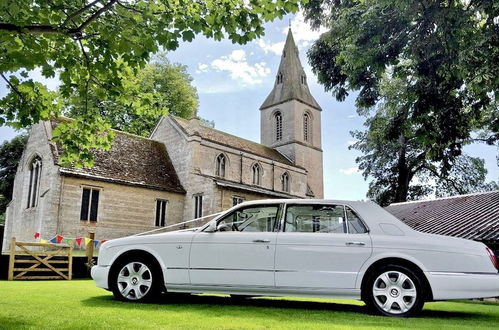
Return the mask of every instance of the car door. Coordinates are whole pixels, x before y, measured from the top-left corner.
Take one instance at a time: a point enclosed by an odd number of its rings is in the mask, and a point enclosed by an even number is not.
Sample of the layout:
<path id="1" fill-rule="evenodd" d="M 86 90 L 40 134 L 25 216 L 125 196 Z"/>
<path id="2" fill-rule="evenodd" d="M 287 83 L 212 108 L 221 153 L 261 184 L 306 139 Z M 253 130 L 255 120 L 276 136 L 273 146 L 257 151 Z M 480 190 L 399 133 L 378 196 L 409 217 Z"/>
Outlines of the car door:
<path id="1" fill-rule="evenodd" d="M 352 210 L 341 205 L 309 204 L 311 205 L 299 204 L 295 205 L 288 205 L 285 210 L 283 230 L 277 237 L 275 266 L 276 270 L 275 280 L 277 288 L 310 288 L 314 290 L 327 289 L 348 289 L 355 288 L 356 277 L 363 263 L 370 257 L 372 250 L 371 240 L 366 228 L 361 221 Z M 350 214 L 351 222 L 347 222 L 347 214 Z"/>
<path id="2" fill-rule="evenodd" d="M 248 287 L 274 287 L 274 259 L 276 238 L 277 216 L 279 208 L 279 204 L 265 205 L 253 205 L 240 208 L 225 216 L 217 222 L 217 232 L 199 232 L 194 236 L 191 247 L 189 272 L 191 285 L 206 285 Z"/>

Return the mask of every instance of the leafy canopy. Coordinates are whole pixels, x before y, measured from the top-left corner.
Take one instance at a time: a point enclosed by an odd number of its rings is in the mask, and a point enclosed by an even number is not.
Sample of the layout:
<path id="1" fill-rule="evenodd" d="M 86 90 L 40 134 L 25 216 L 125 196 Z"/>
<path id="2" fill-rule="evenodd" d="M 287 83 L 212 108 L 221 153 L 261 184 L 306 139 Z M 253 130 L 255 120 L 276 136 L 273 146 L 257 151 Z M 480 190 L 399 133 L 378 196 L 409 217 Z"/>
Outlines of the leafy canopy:
<path id="1" fill-rule="evenodd" d="M 170 114 L 184 118 L 189 118 L 196 114 L 196 110 L 198 106 L 198 96 L 196 90 L 191 84 L 192 78 L 187 72 L 186 66 L 178 64 L 170 64 L 165 53 L 155 56 L 153 61 L 141 69 L 136 73 L 122 78 L 123 90 L 121 95 L 102 100 L 100 96 L 106 93 L 97 86 L 92 90 L 88 98 L 75 94 L 66 100 L 64 115 L 74 118 L 83 115 L 87 106 L 97 110 L 100 116 L 104 118 L 111 124 L 112 128 L 143 136 L 149 137 L 160 117 Z"/>
<path id="2" fill-rule="evenodd" d="M 11 201 L 15 176 L 17 169 L 17 167 L 27 141 L 27 135 L 21 134 L 9 141 L 4 141 L 0 146 L 0 215 L 5 213 L 7 205 Z"/>
<path id="3" fill-rule="evenodd" d="M 0 100 L 0 125 L 6 123 L 18 129 L 60 114 L 63 106 L 61 99 L 66 99 L 76 94 L 85 99 L 97 85 L 103 93 L 96 94 L 103 103 L 109 98 L 125 97 L 123 79 L 146 65 L 152 55 L 161 49 L 172 50 L 177 49 L 180 40 L 190 41 L 198 34 L 217 40 L 227 38 L 233 42 L 243 44 L 264 34 L 263 23 L 298 9 L 298 0 L 273 1 L 269 0 L 205 0 L 201 1 L 179 0 L 5 0 L 0 2 L 0 77 L 9 86 L 9 94 Z M 53 138 L 63 144 L 65 155 L 61 158 L 64 163 L 78 165 L 92 165 L 92 148 L 109 148 L 112 142 L 111 126 L 101 116 L 98 110 L 87 105 L 76 121 L 58 126 Z M 60 98 L 45 86 L 29 77 L 29 71 L 39 69 L 42 76 L 48 78 L 57 76 L 60 81 Z M 141 98 L 139 102 L 149 103 L 149 98 Z M 138 100 L 126 100 L 130 103 Z"/>
<path id="4" fill-rule="evenodd" d="M 499 3 L 493 0 L 476 1 L 472 0 L 425 0 L 417 1 L 395 0 L 312 0 L 305 7 L 306 16 L 313 26 L 325 26 L 330 29 L 313 45 L 308 54 L 311 65 L 319 80 L 341 102 L 353 91 L 357 91 L 356 104 L 358 113 L 367 117 L 366 132 L 354 132 L 359 141 L 354 147 L 365 154 L 357 160 L 365 175 L 374 177 L 370 190 L 371 198 L 389 193 L 390 198 L 380 198 L 388 202 L 401 201 L 425 194 L 423 185 L 413 183 L 415 179 L 430 173 L 439 180 L 451 176 L 452 167 L 461 162 L 473 163 L 473 168 L 479 172 L 480 163 L 461 156 L 463 145 L 475 141 L 483 141 L 492 145 L 497 144 L 499 137 Z"/>

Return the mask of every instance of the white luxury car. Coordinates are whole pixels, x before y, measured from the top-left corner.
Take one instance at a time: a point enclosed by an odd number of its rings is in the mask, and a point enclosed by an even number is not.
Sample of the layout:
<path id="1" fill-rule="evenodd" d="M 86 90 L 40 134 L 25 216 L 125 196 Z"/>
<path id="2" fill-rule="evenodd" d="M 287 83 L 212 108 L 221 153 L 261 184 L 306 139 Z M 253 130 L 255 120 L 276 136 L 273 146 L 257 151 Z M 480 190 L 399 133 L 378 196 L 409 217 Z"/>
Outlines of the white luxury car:
<path id="1" fill-rule="evenodd" d="M 374 203 L 327 200 L 267 200 L 242 203 L 230 209 L 200 228 L 145 236 L 134 236 L 107 241 L 101 247 L 97 265 L 92 268 L 92 276 L 98 286 L 112 291 L 117 299 L 128 301 L 144 301 L 162 292 L 202 293 L 207 292 L 230 294 L 236 296 L 306 296 L 362 299 L 373 311 L 389 316 L 410 316 L 420 311 L 426 301 L 499 296 L 498 259 L 484 244 L 468 240 L 422 233 L 413 230 Z"/>

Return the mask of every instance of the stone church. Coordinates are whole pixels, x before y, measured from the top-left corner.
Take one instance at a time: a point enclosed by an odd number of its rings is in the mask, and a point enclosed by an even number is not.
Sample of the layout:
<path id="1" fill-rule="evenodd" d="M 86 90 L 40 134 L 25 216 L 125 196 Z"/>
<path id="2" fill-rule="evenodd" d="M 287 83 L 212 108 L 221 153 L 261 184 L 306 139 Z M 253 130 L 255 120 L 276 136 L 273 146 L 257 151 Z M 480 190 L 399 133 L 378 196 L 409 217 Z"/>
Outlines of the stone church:
<path id="1" fill-rule="evenodd" d="M 32 241 L 35 231 L 47 240 L 58 234 L 67 237 L 85 237 L 92 232 L 98 240 L 117 238 L 200 217 L 222 211 L 244 201 L 273 198 L 323 198 L 323 162 L 321 144 L 321 108 L 310 93 L 305 73 L 301 65 L 297 47 L 289 30 L 273 89 L 260 107 L 261 129 L 261 143 L 254 142 L 201 125 L 198 118 L 188 120 L 170 116 L 161 118 L 150 137 L 145 138 L 117 131 L 114 144 L 109 151 L 95 151 L 95 167 L 79 169 L 61 167 L 58 161 L 61 151 L 51 140 L 53 128 L 63 119 L 41 122 L 33 126 L 16 174 L 12 201 L 8 207 L 3 247 L 8 248 L 11 236 L 23 241 Z"/>

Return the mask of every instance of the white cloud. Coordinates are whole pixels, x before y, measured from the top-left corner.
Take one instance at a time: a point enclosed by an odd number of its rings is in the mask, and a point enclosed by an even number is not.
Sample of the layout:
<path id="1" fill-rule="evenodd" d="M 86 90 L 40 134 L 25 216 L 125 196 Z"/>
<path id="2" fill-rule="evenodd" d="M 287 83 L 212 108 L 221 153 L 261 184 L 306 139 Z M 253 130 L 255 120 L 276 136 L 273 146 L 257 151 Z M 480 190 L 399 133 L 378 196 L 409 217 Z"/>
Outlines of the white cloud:
<path id="1" fill-rule="evenodd" d="M 340 172 L 346 175 L 351 175 L 361 173 L 360 169 L 359 169 L 356 167 L 351 167 L 353 168 L 341 169 L 339 170 Z"/>
<path id="2" fill-rule="evenodd" d="M 291 28 L 295 42 L 299 49 L 308 48 L 313 42 L 319 38 L 321 34 L 328 30 L 322 27 L 318 30 L 312 30 L 309 24 L 305 22 L 305 19 L 301 11 L 291 20 Z M 277 55 L 281 55 L 284 45 L 284 41 L 273 43 L 270 41 L 262 39 L 257 40 L 257 44 L 266 54 L 271 52 Z M 288 27 L 284 28 L 281 32 L 286 36 L 288 32 Z"/>
<path id="3" fill-rule="evenodd" d="M 226 71 L 230 73 L 230 76 L 233 80 L 240 81 L 242 85 L 254 85 L 262 83 L 262 79 L 270 74 L 270 70 L 265 62 L 258 62 L 253 64 L 247 63 L 246 53 L 243 49 L 238 49 L 233 51 L 228 56 L 221 56 L 220 58 L 213 60 L 210 64 L 210 68 L 220 71 Z"/>
<path id="4" fill-rule="evenodd" d="M 282 52 L 284 47 L 285 42 L 284 41 L 275 43 L 271 43 L 270 41 L 266 41 L 262 39 L 256 40 L 258 45 L 264 52 L 266 54 L 270 52 L 280 56 Z"/>
<path id="5" fill-rule="evenodd" d="M 204 73 L 208 71 L 209 67 L 207 64 L 202 63 L 198 63 L 198 67 L 196 71 L 196 73 L 201 74 L 199 73 Z"/>
<path id="6" fill-rule="evenodd" d="M 353 114 L 352 115 L 348 115 L 347 117 L 348 119 L 352 119 L 358 117 L 357 115 Z"/>

